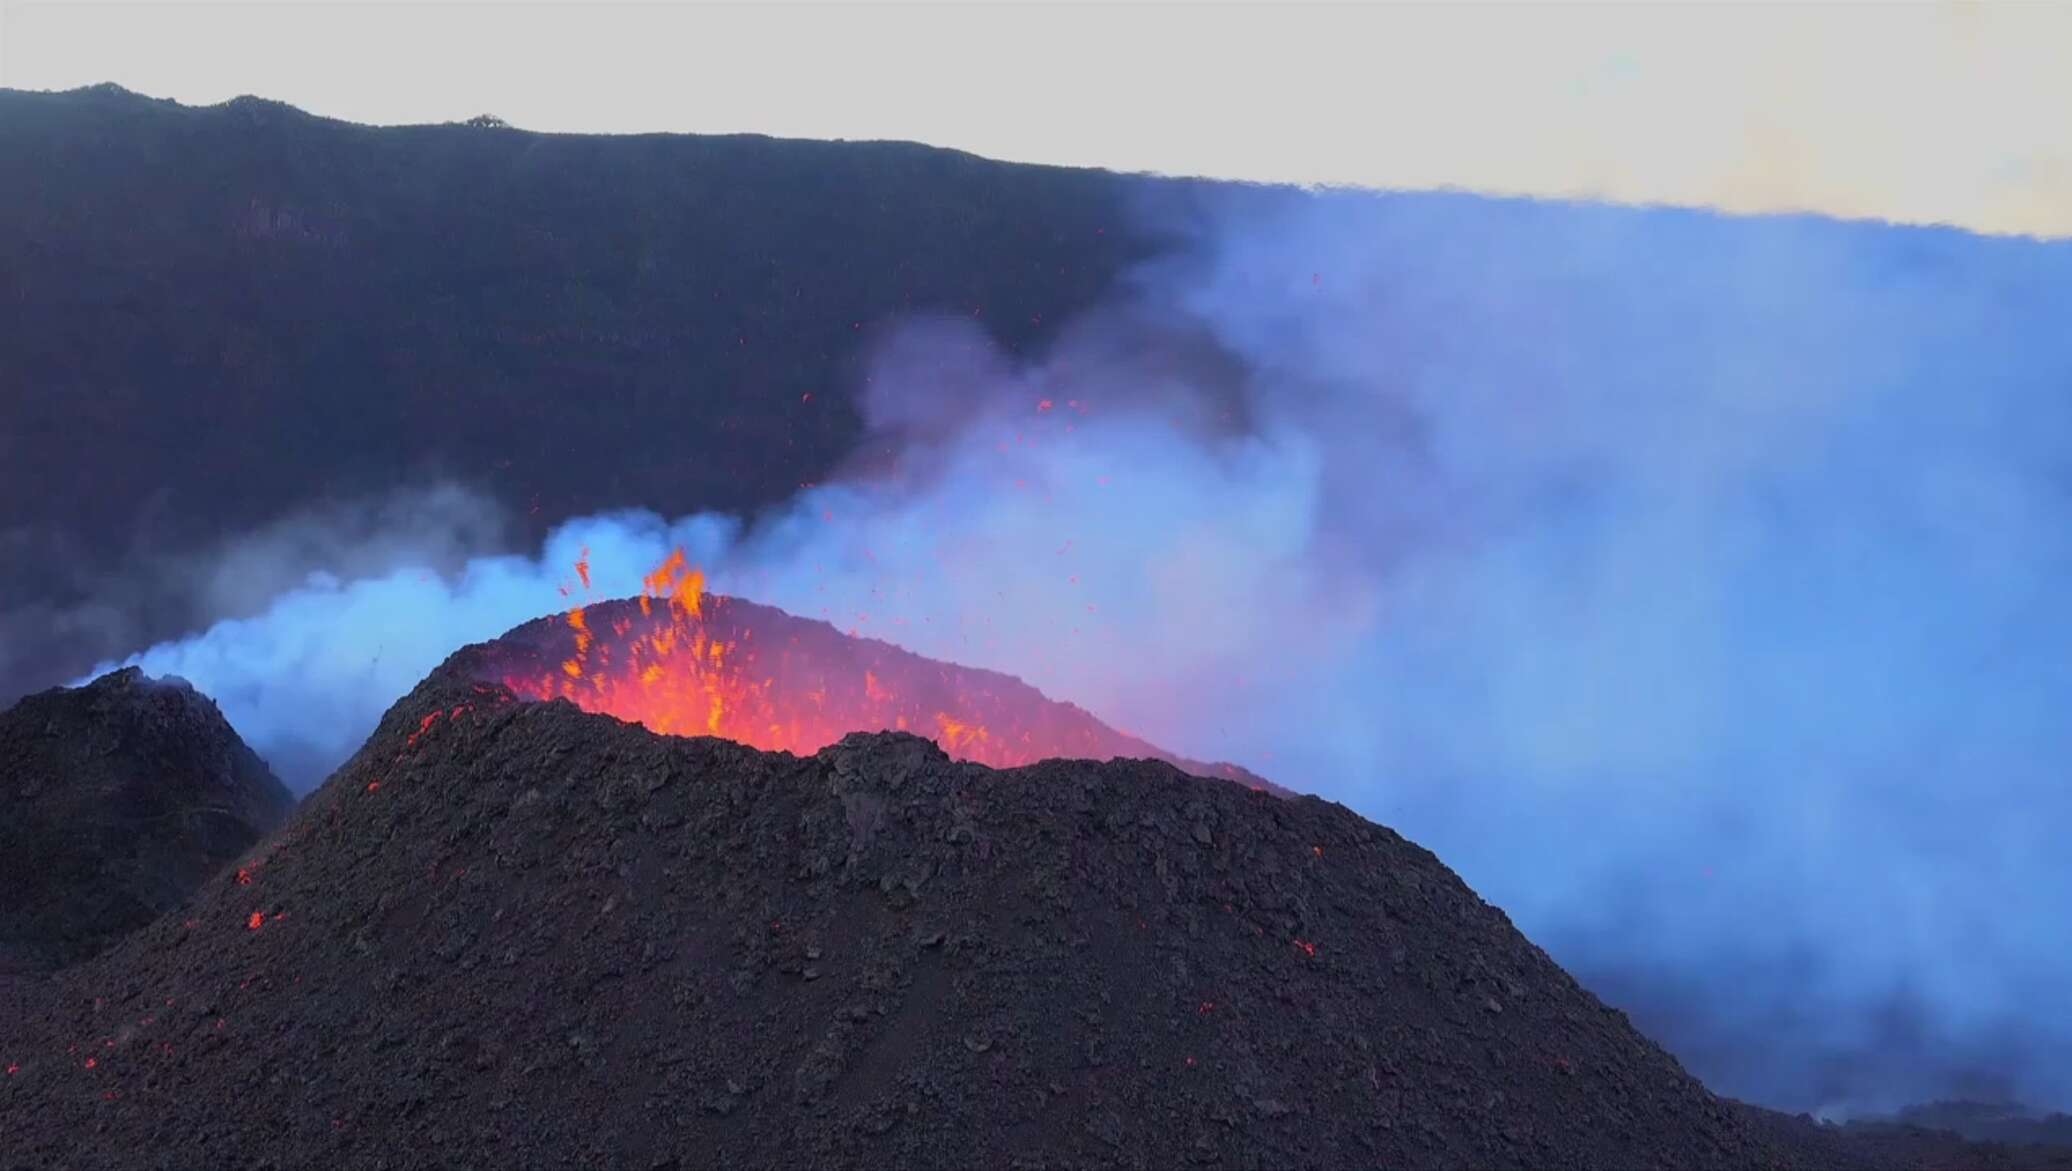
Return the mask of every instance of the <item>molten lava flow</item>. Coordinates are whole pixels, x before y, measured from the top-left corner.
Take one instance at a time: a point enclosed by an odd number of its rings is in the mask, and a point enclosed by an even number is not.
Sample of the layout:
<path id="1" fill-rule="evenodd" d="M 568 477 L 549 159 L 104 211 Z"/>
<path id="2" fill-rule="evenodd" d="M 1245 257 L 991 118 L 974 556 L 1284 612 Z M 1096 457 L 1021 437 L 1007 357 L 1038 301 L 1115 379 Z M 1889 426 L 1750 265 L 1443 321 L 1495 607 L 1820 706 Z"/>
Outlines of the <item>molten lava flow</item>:
<path id="1" fill-rule="evenodd" d="M 639 599 L 578 607 L 538 627 L 529 643 L 515 631 L 494 672 L 518 697 L 535 700 L 568 699 L 585 710 L 611 715 L 664 734 L 721 736 L 765 750 L 810 754 L 852 732 L 907 731 L 932 737 L 953 757 L 1003 768 L 1051 758 L 1171 757 L 1009 677 L 927 660 L 881 642 L 847 637 L 826 624 L 801 620 L 768 608 L 704 593 L 704 579 L 679 550 L 646 578 Z"/>

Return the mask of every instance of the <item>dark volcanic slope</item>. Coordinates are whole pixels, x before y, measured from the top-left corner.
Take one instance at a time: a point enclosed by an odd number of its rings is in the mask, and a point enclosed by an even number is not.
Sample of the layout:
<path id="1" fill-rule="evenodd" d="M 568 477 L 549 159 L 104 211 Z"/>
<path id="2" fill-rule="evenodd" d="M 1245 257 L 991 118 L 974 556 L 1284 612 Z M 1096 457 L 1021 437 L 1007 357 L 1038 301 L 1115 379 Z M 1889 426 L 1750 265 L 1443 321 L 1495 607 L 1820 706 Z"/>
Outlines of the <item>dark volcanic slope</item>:
<path id="1" fill-rule="evenodd" d="M 460 1165 L 1260 1166 L 1677 1167 L 1837 1164 L 1816 1133 L 1758 1123 L 1713 1095 L 1563 973 L 1424 849 L 1314 798 L 1284 800 L 1152 762 L 1049 763 L 1003 773 L 949 761 L 930 743 L 902 734 L 857 736 L 806 760 L 711 739 L 670 739 L 563 703 L 529 705 L 441 670 L 390 711 L 369 743 L 248 863 L 249 885 L 220 875 L 191 904 L 36 990 L 0 1044 L 0 1121 L 13 1160 L 54 1165 L 375 1165 L 385 1160 Z"/>
<path id="2" fill-rule="evenodd" d="M 229 726 L 214 703 L 181 680 L 151 680 L 129 667 L 77 689 L 55 689 L 25 698 L 0 716 L 0 908 L 0 970 L 65 963 L 90 954 L 184 901 L 207 879 L 281 823 L 294 804 L 290 794 Z"/>

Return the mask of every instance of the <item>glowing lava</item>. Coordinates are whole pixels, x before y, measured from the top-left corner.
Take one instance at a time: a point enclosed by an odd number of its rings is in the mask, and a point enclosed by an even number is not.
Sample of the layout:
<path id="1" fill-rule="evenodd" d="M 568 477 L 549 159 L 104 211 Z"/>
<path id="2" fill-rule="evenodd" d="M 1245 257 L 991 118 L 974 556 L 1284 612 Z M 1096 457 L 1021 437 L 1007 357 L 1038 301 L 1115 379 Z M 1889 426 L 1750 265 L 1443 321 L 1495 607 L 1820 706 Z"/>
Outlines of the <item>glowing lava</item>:
<path id="1" fill-rule="evenodd" d="M 524 700 L 568 699 L 587 711 L 608 714 L 664 734 L 721 736 L 764 750 L 810 754 L 856 731 L 908 731 L 933 739 L 951 756 L 996 767 L 1013 767 L 1051 758 L 1158 758 L 1197 773 L 1261 783 L 1239 769 L 1190 763 L 1115 730 L 1073 705 L 1053 701 L 1011 676 L 931 661 L 882 642 L 845 635 L 826 623 L 800 619 L 771 608 L 705 592 L 703 575 L 689 566 L 680 550 L 646 578 L 638 599 L 596 604 L 520 627 L 495 643 L 487 674 Z"/>

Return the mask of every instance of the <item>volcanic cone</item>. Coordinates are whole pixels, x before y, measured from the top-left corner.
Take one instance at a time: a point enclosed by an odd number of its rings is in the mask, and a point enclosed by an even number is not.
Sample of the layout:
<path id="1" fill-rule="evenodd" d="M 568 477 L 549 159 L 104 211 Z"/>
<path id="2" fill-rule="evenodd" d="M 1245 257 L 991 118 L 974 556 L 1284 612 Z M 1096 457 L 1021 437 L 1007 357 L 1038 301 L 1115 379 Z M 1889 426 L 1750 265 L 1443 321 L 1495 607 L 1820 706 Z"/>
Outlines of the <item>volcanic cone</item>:
<path id="1" fill-rule="evenodd" d="M 1192 775 L 1161 761 L 1051 761 L 1002 771 L 959 760 L 912 733 L 854 734 L 805 758 L 711 737 L 669 737 L 563 700 L 530 703 L 479 670 L 523 649 L 493 644 L 463 650 L 391 709 L 363 748 L 235 871 L 98 958 L 16 992 L 19 1024 L 0 1040 L 8 1159 L 43 1165 L 1154 1167 L 1184 1166 L 1723 1167 L 1845 1165 L 1814 1131 L 1769 1125 L 1706 1089 L 1565 974 L 1428 852 L 1336 805 Z"/>

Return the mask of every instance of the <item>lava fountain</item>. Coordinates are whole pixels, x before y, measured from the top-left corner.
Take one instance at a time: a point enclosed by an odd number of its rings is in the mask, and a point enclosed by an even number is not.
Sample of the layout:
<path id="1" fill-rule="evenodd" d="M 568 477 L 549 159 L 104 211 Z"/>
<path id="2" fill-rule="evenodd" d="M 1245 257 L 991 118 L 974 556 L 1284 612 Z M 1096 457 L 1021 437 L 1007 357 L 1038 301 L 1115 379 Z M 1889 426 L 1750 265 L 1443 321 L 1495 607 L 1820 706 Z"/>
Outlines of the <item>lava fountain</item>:
<path id="1" fill-rule="evenodd" d="M 798 618 L 771 607 L 704 592 L 704 577 L 678 551 L 645 580 L 641 597 L 578 607 L 519 627 L 496 641 L 484 681 L 503 684 L 522 700 L 561 700 L 669 735 L 712 735 L 766 750 L 810 754 L 856 731 L 908 731 L 935 740 L 951 757 L 1005 769 L 1048 759 L 1161 759 L 1194 774 L 1219 777 L 1278 792 L 1286 792 L 1233 765 L 1192 762 L 1111 728 L 1078 706 L 1053 700 L 1013 676 L 930 660 L 881 641 L 844 634 L 828 623 Z"/>

